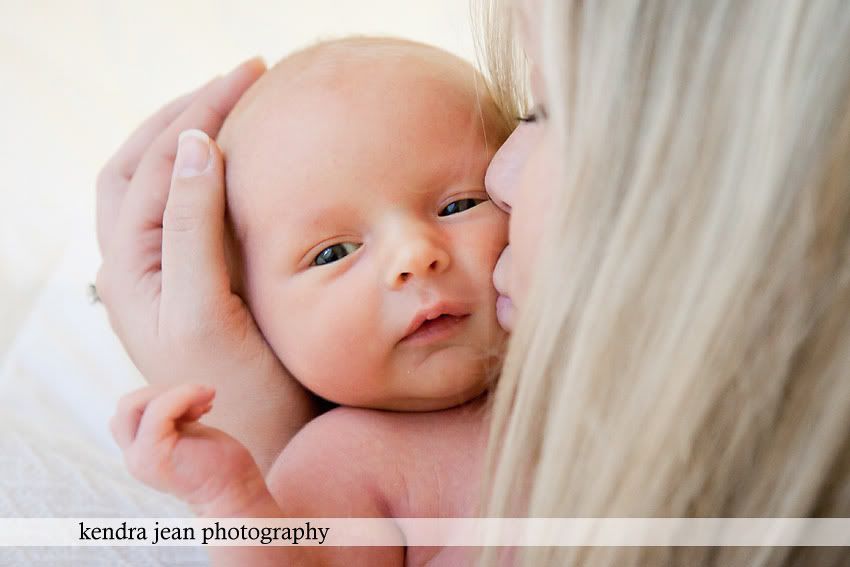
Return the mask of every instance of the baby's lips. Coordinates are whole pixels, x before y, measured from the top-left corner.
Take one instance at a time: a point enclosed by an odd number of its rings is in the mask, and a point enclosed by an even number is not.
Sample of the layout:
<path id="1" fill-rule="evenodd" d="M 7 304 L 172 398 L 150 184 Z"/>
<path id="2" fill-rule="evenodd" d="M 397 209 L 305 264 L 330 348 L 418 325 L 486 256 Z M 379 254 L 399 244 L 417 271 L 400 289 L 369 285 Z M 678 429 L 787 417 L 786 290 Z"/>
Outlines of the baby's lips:
<path id="1" fill-rule="evenodd" d="M 472 313 L 472 306 L 466 303 L 451 301 L 441 301 L 421 309 L 414 315 L 401 340 L 403 340 L 415 332 L 425 321 L 435 319 L 441 315 L 448 315 L 458 317 L 463 317 Z"/>

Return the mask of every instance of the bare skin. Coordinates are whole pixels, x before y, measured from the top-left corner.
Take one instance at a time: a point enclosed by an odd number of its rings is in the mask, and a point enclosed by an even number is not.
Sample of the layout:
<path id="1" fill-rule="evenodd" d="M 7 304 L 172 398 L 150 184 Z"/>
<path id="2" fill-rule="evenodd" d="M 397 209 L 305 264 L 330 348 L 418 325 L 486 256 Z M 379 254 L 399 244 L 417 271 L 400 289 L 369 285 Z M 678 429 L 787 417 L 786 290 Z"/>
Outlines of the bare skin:
<path id="1" fill-rule="evenodd" d="M 339 408 L 315 420 L 290 444 L 270 472 L 268 485 L 275 500 L 290 509 L 307 511 L 311 509 L 311 502 L 323 495 L 333 495 L 322 515 L 330 515 L 350 505 L 352 515 L 362 510 L 373 510 L 378 517 L 417 517 L 450 518 L 476 517 L 479 498 L 479 480 L 486 439 L 486 400 L 480 398 L 460 407 L 437 412 L 415 413 L 381 412 Z M 404 565 L 449 565 L 468 564 L 469 550 L 464 548 L 407 547 Z M 357 482 L 358 488 L 340 486 L 333 478 L 350 478 Z M 312 485 L 305 491 L 293 478 Z M 340 438 L 339 431 L 357 432 L 346 438 Z M 329 439 L 334 439 L 330 448 L 321 446 Z M 394 559 L 386 564 L 400 565 Z M 316 475 L 322 469 L 328 473 Z"/>
<path id="2" fill-rule="evenodd" d="M 181 495 L 200 517 L 474 517 L 477 513 L 479 479 L 486 435 L 485 399 L 481 398 L 459 407 L 443 411 L 415 413 L 338 408 L 315 419 L 293 438 L 265 479 L 245 447 L 226 434 L 196 421 L 210 408 L 214 391 L 201 386 L 186 385 L 164 391 L 152 386 L 127 396 L 112 423 L 113 434 L 123 450 L 131 474 L 157 488 Z M 241 547 L 212 549 L 215 564 L 338 565 L 465 565 L 470 550 L 463 548 L 440 548 Z"/>
<path id="3" fill-rule="evenodd" d="M 433 51 L 404 46 L 403 55 L 349 61 L 328 73 L 285 75 L 276 88 L 250 91 L 219 139 L 228 159 L 228 200 L 242 256 L 242 291 L 272 349 L 306 387 L 338 403 L 399 411 L 339 407 L 311 421 L 290 441 L 266 477 L 247 448 L 225 432 L 196 422 L 213 407 L 214 389 L 198 385 L 146 388 L 129 395 L 121 404 L 112 428 L 132 474 L 147 484 L 185 499 L 201 517 L 474 517 L 480 462 L 485 440 L 483 392 L 493 372 L 505 336 L 496 319 L 492 270 L 506 240 L 506 215 L 488 200 L 483 180 L 487 166 L 504 135 L 481 114 L 471 68 Z M 345 565 L 456 564 L 467 554 L 464 549 L 398 548 L 216 548 L 212 555 L 219 564 L 340 564 Z M 192 171 L 185 144 L 192 144 L 196 159 L 215 145 L 201 132 L 182 138 L 175 169 Z M 449 318 L 451 323 L 416 334 L 422 313 Z M 314 259 L 330 246 L 352 243 L 329 262 L 317 266 Z M 286 91 L 290 80 L 301 80 L 297 89 Z"/>
<path id="4" fill-rule="evenodd" d="M 293 435 L 320 411 L 311 395 L 292 378 L 263 338 L 244 302 L 230 289 L 223 250 L 225 202 L 222 153 L 211 143 L 208 168 L 190 175 L 172 171 L 179 132 L 195 128 L 214 136 L 241 95 L 266 70 L 261 61 L 251 60 L 168 104 L 141 124 L 103 168 L 97 179 L 97 218 L 98 240 L 103 259 L 97 278 L 97 292 L 109 314 L 110 323 L 135 364 L 150 384 L 166 386 L 198 381 L 218 389 L 217 409 L 208 416 L 209 422 L 237 436 L 250 450 L 265 471 Z M 244 419 L 247 410 L 253 419 Z"/>
<path id="5" fill-rule="evenodd" d="M 241 276 L 240 287 L 261 332 L 284 365 L 309 390 L 340 405 L 402 411 L 428 411 L 456 406 L 480 395 L 497 364 L 505 336 L 496 319 L 492 269 L 507 240 L 507 217 L 487 196 L 484 180 L 488 163 L 508 133 L 499 129 L 493 104 L 482 94 L 483 82 L 467 62 L 430 46 L 396 40 L 351 39 L 324 45 L 286 58 L 260 79 L 237 105 L 222 128 L 218 141 L 227 161 L 227 204 L 241 261 L 234 270 Z M 442 338 L 411 336 L 411 328 L 426 314 L 432 327 L 447 331 Z"/>

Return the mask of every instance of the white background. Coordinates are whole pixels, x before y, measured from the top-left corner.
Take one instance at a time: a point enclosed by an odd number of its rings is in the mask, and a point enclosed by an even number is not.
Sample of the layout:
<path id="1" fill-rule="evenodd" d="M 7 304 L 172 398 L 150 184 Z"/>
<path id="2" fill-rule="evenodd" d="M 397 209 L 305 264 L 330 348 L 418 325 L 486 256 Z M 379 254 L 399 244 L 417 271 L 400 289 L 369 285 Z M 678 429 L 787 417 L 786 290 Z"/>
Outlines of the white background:
<path id="1" fill-rule="evenodd" d="M 138 1 L 96 0 L 50 1 L 0 0 L 0 110 L 3 114 L 0 129 L 0 362 L 50 271 L 68 244 L 87 231 L 93 231 L 94 181 L 99 169 L 135 125 L 171 98 L 198 85 L 251 56 L 263 55 L 270 64 L 289 52 L 314 41 L 352 33 L 396 35 L 433 43 L 474 61 L 468 0 L 309 0 L 223 1 L 177 0 Z"/>

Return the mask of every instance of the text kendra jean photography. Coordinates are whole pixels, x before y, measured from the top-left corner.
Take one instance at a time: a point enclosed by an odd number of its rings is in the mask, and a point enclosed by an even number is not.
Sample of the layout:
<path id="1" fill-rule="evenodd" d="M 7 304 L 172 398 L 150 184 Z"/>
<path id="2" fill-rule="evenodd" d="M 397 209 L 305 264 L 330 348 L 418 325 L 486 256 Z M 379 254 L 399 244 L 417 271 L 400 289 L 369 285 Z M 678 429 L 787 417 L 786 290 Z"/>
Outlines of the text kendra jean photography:
<path id="1" fill-rule="evenodd" d="M 339 0 L 0 1 L 0 58 L 4 72 L 0 165 L 6 176 L 0 218 L 0 566 L 56 565 L 173 566 L 850 567 L 850 2 L 843 0 Z"/>

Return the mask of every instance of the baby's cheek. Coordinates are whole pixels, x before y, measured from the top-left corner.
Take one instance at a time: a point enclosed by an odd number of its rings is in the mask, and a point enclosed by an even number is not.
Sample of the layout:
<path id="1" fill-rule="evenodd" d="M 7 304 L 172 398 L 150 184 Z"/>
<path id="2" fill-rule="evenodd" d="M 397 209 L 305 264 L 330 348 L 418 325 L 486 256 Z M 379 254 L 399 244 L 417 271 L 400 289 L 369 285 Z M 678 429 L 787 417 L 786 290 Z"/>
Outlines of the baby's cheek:
<path id="1" fill-rule="evenodd" d="M 488 221 L 477 235 L 481 248 L 481 258 L 485 261 L 487 269 L 491 274 L 501 253 L 508 244 L 509 216 L 505 213 L 493 205 L 492 213 L 488 215 Z"/>
<path id="2" fill-rule="evenodd" d="M 382 335 L 375 326 L 376 311 L 367 298 L 361 297 L 361 301 L 353 300 L 359 295 L 352 289 L 350 293 L 326 293 L 307 310 L 302 307 L 293 307 L 292 320 L 300 323 L 290 325 L 286 331 L 285 349 L 287 355 L 284 363 L 301 383 L 319 395 L 340 404 L 359 405 L 373 396 L 373 380 L 381 374 L 378 358 Z"/>
<path id="3" fill-rule="evenodd" d="M 507 216 L 494 207 L 498 214 L 490 214 L 467 227 L 464 231 L 462 240 L 456 244 L 456 262 L 465 274 L 466 284 L 469 288 L 467 292 L 486 301 L 488 295 L 492 295 L 495 302 L 495 292 L 492 281 L 492 275 L 499 257 L 507 244 Z"/>

